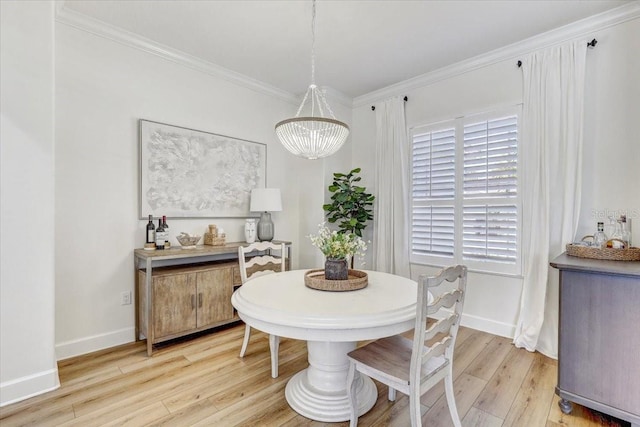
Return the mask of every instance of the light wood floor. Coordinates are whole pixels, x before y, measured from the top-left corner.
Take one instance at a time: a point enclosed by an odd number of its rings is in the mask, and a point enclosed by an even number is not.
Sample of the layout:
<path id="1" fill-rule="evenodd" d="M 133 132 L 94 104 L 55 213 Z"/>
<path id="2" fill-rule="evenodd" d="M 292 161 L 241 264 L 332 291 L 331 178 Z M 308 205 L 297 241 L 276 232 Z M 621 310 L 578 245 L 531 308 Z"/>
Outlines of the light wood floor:
<path id="1" fill-rule="evenodd" d="M 162 347 L 148 359 L 143 341 L 59 362 L 61 387 L 54 391 L 0 409 L 0 423 L 2 427 L 31 425 L 44 426 L 168 425 L 173 426 L 345 426 L 349 423 L 326 424 L 311 421 L 291 411 L 284 397 L 284 385 L 292 375 L 307 366 L 306 343 L 282 338 L 280 349 L 280 375 L 276 380 L 271 378 L 267 335 L 254 331 L 245 359 L 238 356 L 245 325 L 238 325 L 228 329 Z M 540 354 L 514 348 L 508 339 L 461 327 L 455 349 L 454 369 L 456 401 L 464 426 L 579 427 L 610 425 L 577 405 L 570 417 L 561 413 L 554 393 L 557 371 L 557 362 Z M 395 402 L 386 401 L 387 387 L 377 383 L 379 394 L 377 402 L 372 410 L 360 418 L 360 426 L 409 426 L 408 398 L 400 394 Z M 452 426 L 444 397 L 444 389 L 441 385 L 423 396 L 423 423 L 428 427 Z"/>

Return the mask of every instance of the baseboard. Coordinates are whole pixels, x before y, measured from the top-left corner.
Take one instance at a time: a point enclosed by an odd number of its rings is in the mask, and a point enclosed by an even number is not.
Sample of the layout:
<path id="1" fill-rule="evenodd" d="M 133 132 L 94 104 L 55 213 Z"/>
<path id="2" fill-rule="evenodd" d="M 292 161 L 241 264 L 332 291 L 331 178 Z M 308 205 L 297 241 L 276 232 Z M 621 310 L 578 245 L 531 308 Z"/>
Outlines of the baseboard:
<path id="1" fill-rule="evenodd" d="M 463 313 L 460 325 L 495 335 L 513 339 L 515 335 L 515 325 L 500 322 L 472 315 L 468 315 Z M 437 313 L 432 316 L 435 318 L 440 318 Z"/>
<path id="2" fill-rule="evenodd" d="M 56 345 L 56 352 L 57 360 L 62 360 L 108 348 L 128 343 L 135 341 L 135 327 L 130 327 L 103 334 L 87 337 L 71 341 L 60 343 Z"/>
<path id="3" fill-rule="evenodd" d="M 513 339 L 515 335 L 515 331 L 516 327 L 515 324 L 509 324 L 475 316 L 463 314 L 461 324 L 463 326 L 482 331 L 495 335 Z"/>
<path id="4" fill-rule="evenodd" d="M 0 407 L 14 403 L 45 393 L 56 389 L 60 386 L 57 368 L 56 368 L 1 383 L 0 384 Z"/>

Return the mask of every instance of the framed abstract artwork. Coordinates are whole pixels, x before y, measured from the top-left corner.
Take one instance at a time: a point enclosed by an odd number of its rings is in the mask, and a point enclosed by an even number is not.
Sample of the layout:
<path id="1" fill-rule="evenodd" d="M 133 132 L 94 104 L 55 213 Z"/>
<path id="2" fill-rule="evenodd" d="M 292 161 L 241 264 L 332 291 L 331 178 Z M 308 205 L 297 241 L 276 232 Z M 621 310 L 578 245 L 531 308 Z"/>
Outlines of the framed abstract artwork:
<path id="1" fill-rule="evenodd" d="M 139 218 L 143 219 L 150 215 L 156 217 L 164 215 L 170 218 L 193 218 L 244 217 L 249 216 L 250 193 L 253 188 L 264 188 L 266 184 L 266 144 L 259 143 L 187 128 L 139 119 L 140 172 L 139 177 Z"/>

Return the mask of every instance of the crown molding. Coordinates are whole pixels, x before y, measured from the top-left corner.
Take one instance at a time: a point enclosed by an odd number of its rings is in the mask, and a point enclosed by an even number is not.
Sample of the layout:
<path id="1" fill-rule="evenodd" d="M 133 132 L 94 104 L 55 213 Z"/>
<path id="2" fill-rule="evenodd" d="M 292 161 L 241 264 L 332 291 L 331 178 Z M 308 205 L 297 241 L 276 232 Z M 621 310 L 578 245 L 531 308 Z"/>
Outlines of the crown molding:
<path id="1" fill-rule="evenodd" d="M 347 108 L 352 108 L 353 104 L 353 98 L 340 91 L 329 86 L 321 86 L 325 93 L 328 99 L 332 101 L 340 104 Z"/>
<path id="2" fill-rule="evenodd" d="M 220 66 L 200 59 L 181 51 L 164 45 L 136 34 L 114 26 L 72 10 L 65 6 L 65 0 L 57 0 L 56 5 L 56 22 L 69 26 L 163 58 L 182 65 L 261 93 L 278 98 L 286 102 L 296 105 L 299 101 L 299 97 L 288 92 Z"/>
<path id="3" fill-rule="evenodd" d="M 392 96 L 405 95 L 409 91 L 446 79 L 506 60 L 515 60 L 520 56 L 551 46 L 581 37 L 587 36 L 591 33 L 635 19 L 640 17 L 640 1 L 636 0 L 628 4 L 572 23 L 529 38 L 524 40 L 486 53 L 386 87 L 355 98 L 352 103 L 354 108 L 361 107 Z"/>

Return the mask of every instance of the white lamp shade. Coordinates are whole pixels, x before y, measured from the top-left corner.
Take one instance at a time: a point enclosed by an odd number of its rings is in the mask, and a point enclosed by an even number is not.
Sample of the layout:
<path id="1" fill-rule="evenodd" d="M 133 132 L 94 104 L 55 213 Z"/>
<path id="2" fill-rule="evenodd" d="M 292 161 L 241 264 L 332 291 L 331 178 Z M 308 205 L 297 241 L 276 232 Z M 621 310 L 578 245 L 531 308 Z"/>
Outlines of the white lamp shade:
<path id="1" fill-rule="evenodd" d="M 260 189 L 252 189 L 251 194 L 250 211 L 255 212 L 273 212 L 282 211 L 281 193 L 279 188 L 262 188 Z"/>

